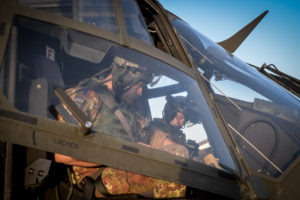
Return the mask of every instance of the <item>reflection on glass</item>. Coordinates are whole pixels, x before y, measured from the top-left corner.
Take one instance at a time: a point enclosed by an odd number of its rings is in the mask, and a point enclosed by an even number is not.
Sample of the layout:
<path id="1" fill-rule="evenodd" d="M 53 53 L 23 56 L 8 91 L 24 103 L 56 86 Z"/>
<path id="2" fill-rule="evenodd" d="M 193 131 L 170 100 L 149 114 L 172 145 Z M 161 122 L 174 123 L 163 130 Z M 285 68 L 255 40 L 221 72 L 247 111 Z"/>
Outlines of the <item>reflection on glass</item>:
<path id="1" fill-rule="evenodd" d="M 133 142 L 152 148 L 158 149 L 219 168 L 223 165 L 235 170 L 235 167 L 222 137 L 196 81 L 182 72 L 167 64 L 135 51 L 96 37 L 61 27 L 20 17 L 16 17 L 14 25 L 18 28 L 17 41 L 17 58 L 18 62 L 15 75 L 15 107 L 22 111 L 36 115 L 59 120 L 68 123 L 79 124 L 65 106 L 54 95 L 55 88 L 63 88 L 70 97 L 87 116 L 93 124 L 91 133 L 109 135 Z M 62 38 L 54 34 L 64 32 L 67 36 Z M 5 80 L 10 75 L 2 73 L 1 77 Z M 44 26 L 43 32 L 39 32 L 37 27 Z M 31 24 L 32 29 L 27 27 L 27 24 Z"/>
<path id="2" fill-rule="evenodd" d="M 109 31 L 117 33 L 118 31 L 118 25 L 117 23 L 115 9 L 114 4 L 112 0 L 78 0 L 78 10 L 76 14 L 75 12 L 75 16 L 78 15 L 78 16 L 74 18 L 79 21 L 87 23 L 91 25 L 99 27 Z"/>
<path id="3" fill-rule="evenodd" d="M 257 71 L 234 56 L 215 43 L 205 37 L 185 23 L 178 19 L 172 21 L 182 41 L 202 76 L 206 80 L 206 84 L 219 108 L 237 142 L 246 161 L 252 169 L 260 173 L 276 177 L 283 173 L 298 156 L 300 151 L 300 139 L 299 135 L 300 121 L 300 102 L 276 84 Z"/>
<path id="4" fill-rule="evenodd" d="M 96 26 L 111 32 L 117 33 L 119 32 L 115 9 L 113 0 L 87 0 L 65 1 L 51 1 L 29 0 L 20 0 L 19 3 L 27 6 L 42 10 L 59 15 L 61 15 L 82 22 L 95 26 Z"/>
<path id="5" fill-rule="evenodd" d="M 139 8 L 134 0 L 122 0 L 122 4 L 125 18 L 127 31 L 129 35 L 134 37 L 145 42 L 150 45 L 153 45 L 153 43 L 144 20 L 141 12 Z"/>

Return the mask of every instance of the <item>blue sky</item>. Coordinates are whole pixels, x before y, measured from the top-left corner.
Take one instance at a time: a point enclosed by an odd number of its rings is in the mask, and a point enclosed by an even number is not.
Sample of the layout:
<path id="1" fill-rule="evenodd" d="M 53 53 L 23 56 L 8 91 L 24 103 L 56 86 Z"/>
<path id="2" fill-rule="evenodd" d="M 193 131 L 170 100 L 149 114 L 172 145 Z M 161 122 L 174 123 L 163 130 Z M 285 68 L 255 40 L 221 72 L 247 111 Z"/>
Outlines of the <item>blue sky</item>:
<path id="1" fill-rule="evenodd" d="M 269 12 L 237 50 L 234 54 L 238 57 L 246 62 L 259 66 L 264 63 L 269 64 L 273 64 L 281 71 L 300 79 L 300 0 L 208 0 L 158 0 L 167 9 L 181 18 L 207 37 L 216 42 L 222 41 L 230 37 L 267 9 Z"/>

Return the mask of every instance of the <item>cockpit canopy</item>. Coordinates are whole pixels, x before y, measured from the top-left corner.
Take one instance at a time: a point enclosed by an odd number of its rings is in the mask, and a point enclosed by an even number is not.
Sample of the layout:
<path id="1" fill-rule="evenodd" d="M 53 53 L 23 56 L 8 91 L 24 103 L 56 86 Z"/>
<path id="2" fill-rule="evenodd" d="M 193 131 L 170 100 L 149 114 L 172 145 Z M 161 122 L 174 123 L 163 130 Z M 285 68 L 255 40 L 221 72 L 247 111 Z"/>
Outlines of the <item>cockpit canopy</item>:
<path id="1" fill-rule="evenodd" d="M 187 121 L 181 130 L 185 136 L 187 144 L 189 139 L 196 144 L 196 151 L 200 150 L 204 153 L 192 159 L 188 154 L 186 158 L 204 164 L 203 157 L 207 154 L 214 154 L 220 164 L 232 170 L 236 170 L 235 166 L 217 125 L 194 76 L 192 71 L 188 69 L 188 74 L 167 63 L 145 54 L 122 46 L 116 43 L 92 35 L 53 24 L 18 16 L 16 16 L 13 23 L 18 33 L 15 37 L 11 36 L 11 40 L 17 40 L 16 54 L 18 62 L 15 66 L 15 74 L 8 76 L 12 72 L 8 69 L 13 65 L 8 52 L 1 72 L 2 90 L 7 97 L 9 91 L 14 91 L 14 106 L 20 111 L 51 119 L 57 120 L 56 106 L 61 103 L 53 92 L 58 88 L 62 88 L 67 91 L 71 88 L 79 88 L 83 93 L 90 90 L 96 90 L 104 86 L 106 76 L 112 72 L 112 83 L 124 82 L 124 71 L 134 67 L 136 70 L 128 70 L 132 77 L 139 74 L 141 70 L 147 73 L 150 81 L 143 85 L 143 93 L 125 108 L 134 113 L 136 120 L 140 127 L 145 129 L 154 119 L 162 119 L 167 95 L 184 97 L 190 99 L 185 103 L 194 102 L 188 106 L 191 112 L 185 112 Z M 93 124 L 91 134 L 104 134 L 137 143 L 141 142 L 137 131 L 133 139 L 123 132 L 116 132 L 103 126 L 94 119 L 89 119 Z M 123 102 L 121 98 L 115 98 L 119 108 L 128 102 Z M 76 120 L 69 123 L 66 119 L 66 123 L 80 125 Z M 118 126 L 122 127 L 121 121 L 117 121 Z M 119 73 L 113 73 L 114 68 Z M 112 122 L 107 121 L 108 125 Z M 221 168 L 219 165 L 214 167 Z"/>
<path id="2" fill-rule="evenodd" d="M 173 17 L 172 22 L 181 40 L 201 75 L 205 80 L 206 85 L 212 95 L 228 125 L 243 155 L 251 169 L 259 173 L 275 177 L 281 175 L 299 155 L 300 145 L 299 129 L 300 127 L 300 106 L 299 99 L 291 94 L 269 79 L 233 55 L 229 53 L 221 47 L 204 36 L 181 20 Z"/>

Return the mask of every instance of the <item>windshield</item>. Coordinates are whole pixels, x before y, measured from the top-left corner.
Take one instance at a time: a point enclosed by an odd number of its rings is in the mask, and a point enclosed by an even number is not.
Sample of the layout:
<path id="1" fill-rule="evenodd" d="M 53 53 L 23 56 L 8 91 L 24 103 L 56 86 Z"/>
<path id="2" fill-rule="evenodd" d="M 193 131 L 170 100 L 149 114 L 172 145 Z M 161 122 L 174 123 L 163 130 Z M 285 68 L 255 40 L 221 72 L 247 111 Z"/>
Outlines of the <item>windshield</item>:
<path id="1" fill-rule="evenodd" d="M 103 0 L 99 1 L 93 0 L 81 0 L 73 1 L 69 0 L 57 1 L 50 1 L 28 0 L 21 0 L 17 3 L 27 6 L 45 11 L 66 17 L 95 26 L 96 26 L 111 32 L 117 33 L 119 32 L 115 8 L 114 4 L 112 0 Z"/>
<path id="2" fill-rule="evenodd" d="M 151 148 L 160 150 L 167 154 L 173 154 L 218 168 L 225 166 L 235 170 L 235 166 L 207 104 L 196 81 L 186 74 L 169 65 L 154 58 L 103 39 L 60 26 L 16 16 L 14 22 L 18 34 L 10 36 L 18 43 L 14 51 L 7 51 L 7 58 L 1 76 L 2 90 L 6 96 L 13 92 L 14 106 L 20 110 L 35 115 L 58 120 L 62 122 L 79 125 L 68 108 L 58 100 L 54 93 L 55 89 L 62 88 L 85 114 L 93 124 L 91 134 L 103 134 L 140 144 Z M 10 58 L 13 53 L 18 61 L 15 65 Z"/>
<path id="3" fill-rule="evenodd" d="M 178 34 L 202 76 L 205 80 L 206 84 L 219 108 L 240 148 L 241 151 L 250 168 L 260 173 L 276 177 L 285 171 L 292 161 L 298 157 L 300 145 L 300 138 L 299 134 L 300 126 L 300 103 L 291 95 L 272 81 L 260 73 L 213 42 L 179 19 L 172 20 L 172 22 Z"/>
<path id="4" fill-rule="evenodd" d="M 78 0 L 74 1 L 70 0 L 54 1 L 26 0 L 19 0 L 18 2 L 19 4 L 34 8 L 58 15 L 64 16 L 90 25 L 95 26 L 108 31 L 115 33 L 119 33 L 119 23 L 117 19 L 117 15 L 115 7 L 115 2 L 112 0 Z M 126 25 L 127 31 L 129 35 L 138 39 L 150 45 L 153 45 L 152 40 L 147 29 L 145 22 L 136 1 L 132 0 L 122 0 L 122 4 Z"/>

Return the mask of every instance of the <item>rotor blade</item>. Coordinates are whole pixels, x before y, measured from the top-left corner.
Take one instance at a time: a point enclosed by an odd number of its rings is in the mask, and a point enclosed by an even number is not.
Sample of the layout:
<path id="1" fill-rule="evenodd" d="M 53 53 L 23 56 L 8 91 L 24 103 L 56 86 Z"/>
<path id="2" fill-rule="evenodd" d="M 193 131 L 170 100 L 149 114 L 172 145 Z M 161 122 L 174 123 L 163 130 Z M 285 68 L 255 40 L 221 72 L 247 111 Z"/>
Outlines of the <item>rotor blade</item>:
<path id="1" fill-rule="evenodd" d="M 227 50 L 232 53 L 237 49 L 246 38 L 254 29 L 257 25 L 264 17 L 269 11 L 267 10 L 264 12 L 259 16 L 243 28 L 231 37 L 224 41 L 217 43 Z"/>

